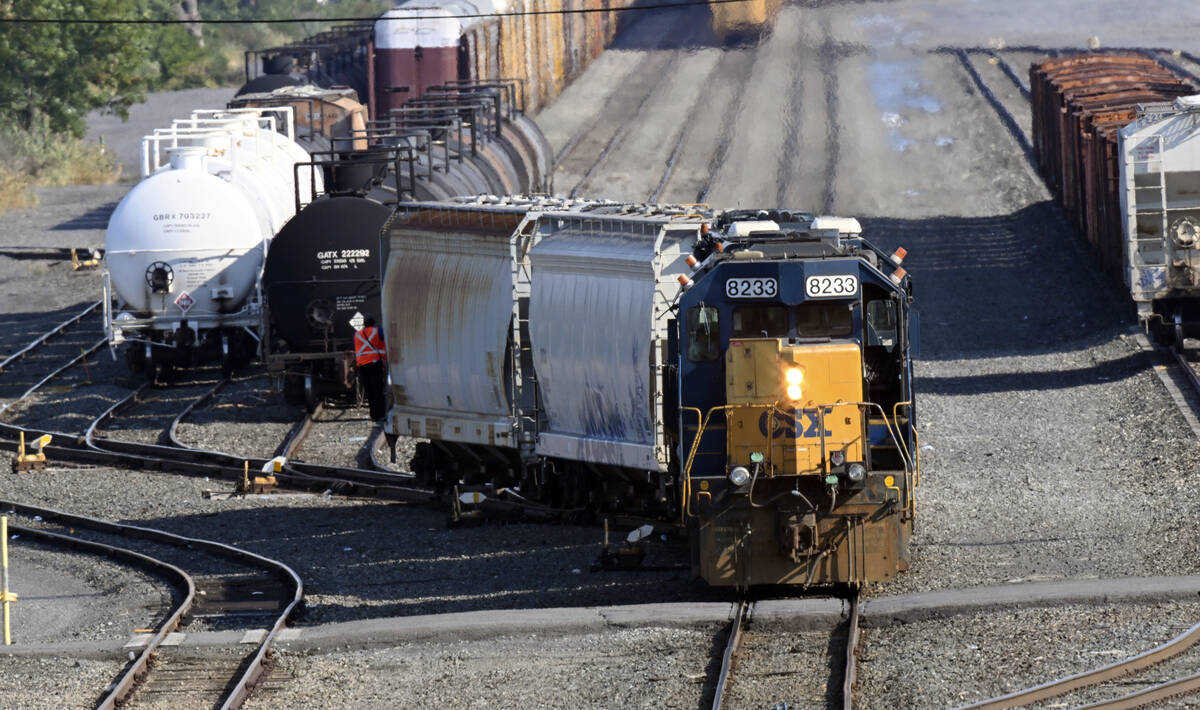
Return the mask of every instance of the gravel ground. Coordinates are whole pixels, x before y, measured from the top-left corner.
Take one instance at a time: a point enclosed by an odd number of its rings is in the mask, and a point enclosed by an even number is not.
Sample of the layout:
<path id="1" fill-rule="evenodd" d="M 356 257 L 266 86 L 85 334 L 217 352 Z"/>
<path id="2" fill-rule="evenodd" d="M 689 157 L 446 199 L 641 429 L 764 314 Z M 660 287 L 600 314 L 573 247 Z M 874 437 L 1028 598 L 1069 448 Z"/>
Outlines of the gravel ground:
<path id="1" fill-rule="evenodd" d="M 357 708 L 430 707 L 451 703 L 460 707 L 518 708 L 694 708 L 701 704 L 713 645 L 720 642 L 718 628 L 685 629 L 641 628 L 565 637 L 541 635 L 495 638 L 486 643 L 459 641 L 407 644 L 383 650 L 337 650 L 315 655 L 284 653 L 276 654 L 276 675 L 289 675 L 296 679 L 278 692 L 249 700 L 247 710 L 302 707 Z M 337 695 L 328 695 L 329 688 L 337 688 Z"/>
<path id="2" fill-rule="evenodd" d="M 363 407 L 345 408 L 326 406 L 317 418 L 305 439 L 293 453 L 293 459 L 327 465 L 356 467 L 356 453 L 364 444 L 372 429 L 372 423 Z M 400 458 L 400 445 L 397 449 L 397 462 L 406 464 L 411 455 L 405 459 Z"/>
<path id="3" fill-rule="evenodd" d="M 14 644 L 27 646 L 65 641 L 127 639 L 136 629 L 154 627 L 163 620 L 172 606 L 171 592 L 165 581 L 99 556 L 52 548 L 14 535 L 10 545 L 10 586 L 20 597 L 12 607 L 12 636 Z"/>
<path id="4" fill-rule="evenodd" d="M 0 694 L 6 706 L 26 710 L 61 710 L 65 708 L 93 707 L 124 667 L 124 661 L 109 661 L 13 657 L 0 654 Z"/>
<path id="5" fill-rule="evenodd" d="M 882 246 L 906 245 L 923 326 L 918 380 L 924 465 L 911 570 L 871 595 L 1021 580 L 1197 572 L 1200 549 L 1189 524 L 1200 512 L 1200 495 L 1185 477 L 1196 469 L 1197 446 L 1143 357 L 1125 337 L 1132 309 L 1102 277 L 1014 143 L 954 57 L 926 51 L 944 43 L 975 47 L 999 35 L 1010 45 L 1080 46 L 1093 33 L 1107 43 L 1171 44 L 1195 51 L 1197 41 L 1177 18 L 1191 6 L 1174 0 L 1147 8 L 1102 1 L 1081 12 L 1073 4 L 1017 2 L 994 7 L 937 0 L 785 6 L 776 34 L 759 46 L 712 57 L 707 44 L 681 49 L 659 41 L 670 21 L 638 22 L 618 53 L 595 64 L 572 88 L 593 96 L 591 103 L 562 101 L 539 117 L 557 146 L 587 130 L 558 189 L 570 189 L 622 125 L 630 124 L 623 146 L 673 142 L 682 121 L 691 121 L 666 198 L 690 201 L 716 170 L 709 202 L 723 206 L 778 203 L 859 216 Z M 724 594 L 703 589 L 682 569 L 588 574 L 600 535 L 596 528 L 530 525 L 446 529 L 444 515 L 412 506 L 293 496 L 204 501 L 200 491 L 229 484 L 160 474 L 55 467 L 54 474 L 5 478 L 4 494 L 240 544 L 293 565 L 307 581 L 312 609 L 303 623 L 446 611 L 705 599 Z M 621 672 L 578 673 L 590 655 L 544 683 L 524 666 L 557 657 L 544 639 L 514 638 L 493 646 L 446 643 L 376 652 L 384 681 L 362 672 L 365 655 L 297 658 L 296 663 L 332 664 L 328 681 L 305 682 L 289 692 L 328 699 L 330 688 L 359 687 L 366 704 L 374 682 L 394 689 L 451 687 L 505 704 L 510 694 L 555 706 L 593 696 L 620 706 L 627 685 Z M 1061 620 L 1053 633 L 1048 622 L 996 615 L 986 663 L 945 643 L 974 630 L 978 622 L 953 619 L 892 630 L 904 653 L 872 653 L 875 669 L 859 684 L 865 698 L 881 707 L 925 706 L 924 686 L 906 679 L 927 676 L 937 698 L 978 697 L 995 689 L 1004 669 L 1014 687 L 1031 682 L 1027 641 L 1039 633 L 1065 649 L 1096 609 L 1027 612 Z M 256 454 L 277 443 L 292 421 L 262 385 L 247 384 L 193 419 L 189 440 Z M 96 217 L 119 189 L 47 192 L 41 207 L 0 216 L 0 231 L 10 243 L 61 244 L 97 235 Z M 632 197 L 650 194 L 664 174 L 659 152 L 637 173 L 620 149 L 596 166 L 587 186 L 600 195 L 608 184 Z M 32 261 L 0 258 L 0 311 L 32 318 L 28 279 Z M 48 264 L 46 308 L 61 308 L 99 293 L 95 274 L 68 274 Z M 705 99 L 692 110 L 690 91 L 666 82 L 675 109 L 640 101 L 667 65 L 704 86 Z M 1146 618 L 1115 628 L 1088 649 L 1108 652 L 1144 641 Z M 392 672 L 407 653 L 424 653 L 428 687 Z M 345 442 L 350 457 L 368 427 L 342 421 L 328 442 Z M 652 546 L 650 564 L 670 567 L 687 560 L 681 545 Z M 477 666 L 446 666 L 453 653 L 488 654 L 502 650 Z M 457 678 L 520 678 L 501 686 L 455 682 Z M 706 659 L 712 639 L 695 638 L 683 644 Z M 976 64 L 998 88 L 1012 86 L 993 68 Z M 1006 87 L 1001 100 L 1019 116 L 1020 103 Z M 336 446 L 315 448 L 305 456 L 338 457 Z M 609 633 L 587 645 L 603 649 Z"/>
<path id="6" fill-rule="evenodd" d="M 177 436 L 182 443 L 190 447 L 230 452 L 249 457 L 269 458 L 274 455 L 292 427 L 303 415 L 303 408 L 286 404 L 281 393 L 273 388 L 270 378 L 257 368 L 237 375 L 204 406 L 195 410 L 177 427 Z"/>
<path id="7" fill-rule="evenodd" d="M 926 621 L 882 629 L 863 628 L 858 655 L 857 708 L 945 708 L 985 699 L 1127 658 L 1173 638 L 1200 619 L 1200 604 L 1160 604 L 1156 605 L 1088 606 L 1007 611 L 942 621 Z M 1042 708 L 1076 706 L 1083 700 L 1083 695 L 1072 695 L 1068 704 L 1049 700 Z M 1166 678 L 1165 666 L 1155 666 L 1137 677 Z M 1200 655 L 1190 651 L 1187 660 L 1193 669 Z M 1113 695 L 1138 689 L 1134 686 L 1109 692 Z"/>
<path id="8" fill-rule="evenodd" d="M 782 708 L 813 708 L 838 705 L 841 691 L 840 680 L 845 654 L 844 626 L 835 631 L 778 632 L 759 624 L 753 624 L 750 631 L 743 636 L 726 696 L 728 708 Z"/>

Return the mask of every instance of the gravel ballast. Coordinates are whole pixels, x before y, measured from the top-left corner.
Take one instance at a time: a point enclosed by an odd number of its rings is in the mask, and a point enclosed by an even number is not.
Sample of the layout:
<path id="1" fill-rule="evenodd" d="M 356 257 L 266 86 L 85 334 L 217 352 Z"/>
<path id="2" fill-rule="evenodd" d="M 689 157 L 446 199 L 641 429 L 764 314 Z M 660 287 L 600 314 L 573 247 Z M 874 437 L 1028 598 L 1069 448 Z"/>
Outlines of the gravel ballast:
<path id="1" fill-rule="evenodd" d="M 569 190 L 623 124 L 629 146 L 671 142 L 684 119 L 695 121 L 664 199 L 690 202 L 715 171 L 709 202 L 716 206 L 785 206 L 861 216 L 867 235 L 885 248 L 905 245 L 922 327 L 916 370 L 923 467 L 910 571 L 867 590 L 869 596 L 1019 581 L 1200 572 L 1200 545 L 1194 533 L 1200 495 L 1191 481 L 1200 452 L 1151 366 L 1128 335 L 1133 310 L 1073 232 L 1013 140 L 954 56 L 928 52 L 940 44 L 1080 46 L 1089 38 L 1200 50 L 1172 19 L 1190 7 L 1174 0 L 1148 9 L 1102 1 L 1080 16 L 1072 3 L 957 4 L 936 0 L 784 6 L 776 35 L 713 62 L 711 42 L 697 52 L 665 45 L 652 29 L 671 26 L 670 17 L 641 25 L 621 51 L 596 63 L 572 87 L 593 97 L 572 106 L 561 101 L 540 117 L 557 148 L 596 122 L 595 140 L 580 142 L 563 185 Z M 73 467 L 54 462 L 47 474 L 3 478 L 0 488 L 6 496 L 237 544 L 292 565 L 305 580 L 310 608 L 300 624 L 456 611 L 729 599 L 689 579 L 685 546 L 656 540 L 643 572 L 590 573 L 601 535 L 597 527 L 519 524 L 447 529 L 445 514 L 418 506 L 311 496 L 206 500 L 202 491 L 232 489 L 230 481 Z M 661 656 L 666 672 L 636 676 L 651 705 L 698 705 L 713 634 L 649 630 L 557 639 L 507 637 L 489 645 L 447 640 L 381 650 L 280 657 L 296 680 L 262 702 L 284 707 L 345 696 L 348 706 L 419 705 L 450 696 L 501 706 L 637 705 L 626 675 Z M 1069 608 L 959 617 L 865 632 L 859 687 L 862 707 L 941 707 L 1019 687 L 1157 643 L 1200 617 L 1194 605 L 1169 607 Z M 180 429 L 188 444 L 259 456 L 275 448 L 297 417 L 262 378 L 236 383 Z M 13 323 L 37 322 L 47 310 L 97 298 L 99 277 L 52 262 L 0 257 L 0 308 Z M 0 215 L 0 232 L 36 245 L 96 238 L 119 188 L 46 191 L 40 207 Z M 651 98 L 634 124 L 642 96 L 620 93 L 654 85 L 656 77 L 632 76 L 669 63 L 668 52 L 681 53 L 674 66 L 706 85 L 694 109 L 667 111 Z M 601 196 L 609 182 L 628 196 L 650 195 L 664 173 L 660 159 L 646 161 L 641 172 L 619 145 L 588 177 L 588 189 Z M 348 463 L 371 426 L 346 409 L 341 421 L 319 423 L 300 457 Z M 828 652 L 818 639 L 759 631 L 763 649 L 793 649 L 815 668 Z M 767 676 L 747 704 L 769 702 L 793 681 Z M 1015 114 L 1022 106 L 1009 83 L 1000 98 Z M 31 300 L 28 286 L 33 268 L 47 295 Z M 975 58 L 988 82 L 1008 81 Z M 672 86 L 677 101 L 690 105 L 694 93 Z M 59 417 L 48 397 L 38 421 Z M 1034 57 L 1023 51 L 1012 58 L 1019 70 Z M 607 649 L 622 662 L 597 663 Z M 783 660 L 766 655 L 764 673 Z M 820 701 L 799 687 L 793 697 Z M 714 163 L 723 142 L 732 152 Z"/>

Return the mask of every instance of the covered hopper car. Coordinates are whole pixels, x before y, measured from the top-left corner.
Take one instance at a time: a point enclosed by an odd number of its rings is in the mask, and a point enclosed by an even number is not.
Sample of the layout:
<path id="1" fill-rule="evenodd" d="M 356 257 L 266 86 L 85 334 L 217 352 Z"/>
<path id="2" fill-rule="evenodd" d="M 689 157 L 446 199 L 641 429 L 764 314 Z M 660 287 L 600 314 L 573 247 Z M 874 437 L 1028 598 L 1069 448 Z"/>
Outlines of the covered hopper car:
<path id="1" fill-rule="evenodd" d="M 695 573 L 714 585 L 746 587 L 761 584 L 857 584 L 885 579 L 906 568 L 918 471 L 910 350 L 910 279 L 899 265 L 904 253 L 884 254 L 862 238 L 857 222 L 784 210 L 716 212 L 609 203 L 543 203 L 528 205 L 402 204 L 390 225 L 390 252 L 384 274 L 383 310 L 394 405 L 385 425 L 391 434 L 425 438 L 413 462 L 414 472 L 479 496 L 518 495 L 570 510 L 657 516 L 690 528 Z"/>

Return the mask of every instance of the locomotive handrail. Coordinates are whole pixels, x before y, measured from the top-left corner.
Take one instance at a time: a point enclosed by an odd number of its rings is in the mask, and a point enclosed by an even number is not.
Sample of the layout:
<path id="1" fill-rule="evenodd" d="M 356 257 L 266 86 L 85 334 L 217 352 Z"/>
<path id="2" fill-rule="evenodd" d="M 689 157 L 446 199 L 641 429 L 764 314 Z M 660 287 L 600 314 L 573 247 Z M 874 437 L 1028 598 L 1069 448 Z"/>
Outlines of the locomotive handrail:
<path id="1" fill-rule="evenodd" d="M 823 409 L 838 406 L 852 406 L 877 410 L 888 432 L 900 452 L 905 471 L 906 485 L 907 491 L 904 506 L 911 514 L 915 514 L 915 501 L 913 497 L 913 478 L 915 471 L 907 446 L 899 435 L 899 426 L 887 418 L 887 413 L 879 403 L 860 401 L 856 402 L 840 402 L 815 405 L 821 422 L 818 428 L 823 453 L 825 444 L 825 432 L 823 424 Z M 682 472 L 683 486 L 685 499 L 682 508 L 684 518 L 690 517 L 691 472 L 695 457 L 699 449 L 701 439 L 707 428 L 713 414 L 719 411 L 744 408 L 762 408 L 769 412 L 789 415 L 790 411 L 780 407 L 778 401 L 768 404 L 748 404 L 720 405 L 713 407 L 701 418 Z M 895 403 L 893 410 L 898 417 L 898 407 L 903 405 L 908 406 L 911 402 Z M 694 411 L 699 415 L 701 409 L 690 407 L 680 407 L 681 411 Z M 769 455 L 771 448 L 769 440 L 766 449 Z"/>

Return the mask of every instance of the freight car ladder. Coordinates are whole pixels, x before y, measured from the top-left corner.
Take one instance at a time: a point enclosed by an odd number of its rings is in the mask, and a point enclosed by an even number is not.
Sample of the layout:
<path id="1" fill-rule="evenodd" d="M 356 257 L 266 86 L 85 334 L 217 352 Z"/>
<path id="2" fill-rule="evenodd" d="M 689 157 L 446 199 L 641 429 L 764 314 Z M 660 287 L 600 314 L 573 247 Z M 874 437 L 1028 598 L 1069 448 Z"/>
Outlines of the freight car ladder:
<path id="1" fill-rule="evenodd" d="M 1131 209 L 1134 219 L 1131 231 L 1128 257 L 1130 265 L 1135 267 L 1167 267 L 1166 243 L 1171 209 L 1168 203 L 1166 162 L 1164 137 L 1160 134 L 1146 137 L 1153 140 L 1154 152 L 1148 155 L 1147 159 L 1131 161 L 1134 168 L 1134 190 L 1135 201 Z M 1138 228 L 1142 215 L 1158 217 L 1161 226 L 1158 234 L 1151 235 Z M 1157 174 L 1157 182 L 1146 185 L 1136 185 L 1137 169 L 1144 165 L 1144 174 Z M 1148 193 L 1149 199 L 1143 200 L 1142 195 Z M 1152 170 L 1151 165 L 1157 165 L 1157 170 Z M 1157 192 L 1157 201 L 1152 197 Z"/>

